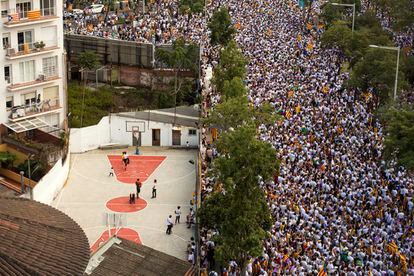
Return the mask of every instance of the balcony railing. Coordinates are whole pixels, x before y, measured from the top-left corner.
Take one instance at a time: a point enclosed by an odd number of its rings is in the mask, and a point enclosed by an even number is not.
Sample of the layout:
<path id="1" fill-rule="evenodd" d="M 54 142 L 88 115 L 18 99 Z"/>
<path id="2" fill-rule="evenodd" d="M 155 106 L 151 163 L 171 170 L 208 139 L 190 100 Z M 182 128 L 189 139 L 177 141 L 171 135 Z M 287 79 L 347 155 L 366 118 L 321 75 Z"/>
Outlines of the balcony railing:
<path id="1" fill-rule="evenodd" d="M 24 12 L 16 13 L 9 13 L 7 16 L 7 22 L 3 23 L 6 28 L 27 24 L 32 24 L 37 21 L 41 22 L 51 20 L 52 20 L 59 17 L 56 16 L 56 9 L 57 8 L 53 7 L 52 8 L 48 8 L 28 11 Z"/>
<path id="2" fill-rule="evenodd" d="M 17 83 L 12 84 L 7 86 L 7 91 L 12 92 L 18 91 L 24 89 L 32 88 L 44 85 L 51 83 L 60 79 L 60 77 L 58 76 L 52 76 L 48 77 L 42 74 L 39 74 L 35 80 Z"/>
<path id="3" fill-rule="evenodd" d="M 19 44 L 18 45 L 17 49 L 15 48 L 7 48 L 6 53 L 6 58 L 9 59 L 14 59 L 27 56 L 28 55 L 34 55 L 46 53 L 52 51 L 56 49 L 58 49 L 57 42 L 56 40 L 51 40 L 49 41 L 43 41 L 44 45 L 45 46 L 41 48 L 36 46 L 39 41 L 35 42 L 31 42 Z"/>
<path id="4" fill-rule="evenodd" d="M 59 99 L 55 98 L 57 99 L 48 99 L 41 101 L 37 103 L 32 103 L 28 105 L 16 106 L 14 106 L 11 110 L 11 114 L 9 118 L 16 121 L 20 119 L 23 119 L 30 116 L 35 115 L 42 113 L 52 111 L 61 108 L 60 104 Z"/>

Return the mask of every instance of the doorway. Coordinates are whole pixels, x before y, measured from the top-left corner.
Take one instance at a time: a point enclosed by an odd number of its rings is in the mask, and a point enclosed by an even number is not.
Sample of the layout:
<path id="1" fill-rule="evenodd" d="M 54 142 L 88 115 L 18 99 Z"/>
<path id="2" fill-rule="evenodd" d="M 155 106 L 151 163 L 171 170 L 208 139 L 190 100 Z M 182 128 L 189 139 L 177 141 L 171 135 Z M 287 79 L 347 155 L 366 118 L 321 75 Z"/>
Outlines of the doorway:
<path id="1" fill-rule="evenodd" d="M 173 146 L 177 146 L 181 145 L 181 130 L 172 130 L 172 144 Z"/>
<path id="2" fill-rule="evenodd" d="M 137 131 L 133 131 L 132 134 L 132 145 L 135 146 L 141 146 L 141 132 Z"/>
<path id="3" fill-rule="evenodd" d="M 152 146 L 160 146 L 160 129 L 152 129 Z"/>

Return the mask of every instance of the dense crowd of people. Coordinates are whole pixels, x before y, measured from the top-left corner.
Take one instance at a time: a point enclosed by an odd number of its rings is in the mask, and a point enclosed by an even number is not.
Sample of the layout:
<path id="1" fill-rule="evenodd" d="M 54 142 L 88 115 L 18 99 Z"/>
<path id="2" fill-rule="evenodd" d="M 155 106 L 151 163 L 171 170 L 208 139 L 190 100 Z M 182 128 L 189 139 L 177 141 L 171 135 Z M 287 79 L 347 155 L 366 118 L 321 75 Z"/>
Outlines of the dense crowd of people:
<path id="1" fill-rule="evenodd" d="M 87 10 L 80 13 L 74 13 L 73 16 L 67 18 L 64 23 L 64 29 L 65 33 L 70 34 L 87 35 L 111 39 L 117 39 L 144 43 L 169 44 L 178 37 L 182 37 L 196 41 L 200 40 L 206 25 L 206 18 L 200 14 L 192 14 L 191 17 L 187 14 L 179 13 L 178 1 L 174 0 L 158 0 L 153 3 L 148 3 L 145 12 L 134 10 L 128 7 L 109 12 L 93 13 Z"/>
<path id="2" fill-rule="evenodd" d="M 300 12 L 293 1 L 243 1 L 228 0 L 217 3 L 228 6 L 234 21 L 240 26 L 236 38 L 244 54 L 249 60 L 247 83 L 250 101 L 256 106 L 269 101 L 285 119 L 270 127 L 260 126 L 260 137 L 276 148 L 282 161 L 280 172 L 272 182 L 262 182 L 275 222 L 269 239 L 264 242 L 263 256 L 251 260 L 247 268 L 248 274 L 261 275 L 285 273 L 300 275 L 315 274 L 325 265 L 327 272 L 333 274 L 362 275 L 370 272 L 374 275 L 393 275 L 395 271 L 404 271 L 409 274 L 414 274 L 413 194 L 414 182 L 403 168 L 388 168 L 381 160 L 383 134 L 381 126 L 372 114 L 375 105 L 370 91 L 358 91 L 343 89 L 342 84 L 350 76 L 339 71 L 343 58 L 338 51 L 321 49 L 318 40 L 322 30 L 315 27 L 304 33 Z M 212 268 L 209 252 L 214 251 L 214 243 L 208 238 L 217 233 L 207 229 L 201 255 L 204 266 Z M 412 47 L 409 34 L 396 34 L 396 42 Z M 203 182 L 204 194 L 214 190 L 214 179 L 205 178 Z M 201 152 L 208 161 L 214 154 L 206 142 Z M 235 263 L 231 261 L 227 274 L 236 275 L 239 269 Z M 218 100 L 218 95 L 205 95 L 212 107 Z M 319 12 L 316 4 L 315 12 Z"/>
<path id="3" fill-rule="evenodd" d="M 371 92 L 344 89 L 342 85 L 349 75 L 339 70 L 344 57 L 337 50 L 327 50 L 320 47 L 319 39 L 323 30 L 316 26 L 304 30 L 302 14 L 294 0 L 260 0 L 256 1 L 214 0 L 209 4 L 206 14 L 180 15 L 176 0 L 158 0 L 142 15 L 126 12 L 111 13 L 106 21 L 104 15 L 80 15 L 65 23 L 65 32 L 150 43 L 169 43 L 180 35 L 201 44 L 203 50 L 202 63 L 204 90 L 203 114 L 207 116 L 209 111 L 221 99 L 209 83 L 212 68 L 218 64 L 219 49 L 210 45 L 208 40 L 207 20 L 215 9 L 222 5 L 227 6 L 238 30 L 236 40 L 249 61 L 247 83 L 250 102 L 256 106 L 268 101 L 284 119 L 271 126 L 262 125 L 259 129 L 260 138 L 272 144 L 278 152 L 281 163 L 280 172 L 273 181 L 260 183 L 265 192 L 268 204 L 275 221 L 268 239 L 264 241 L 262 256 L 249 262 L 247 268 L 248 275 L 290 274 L 301 275 L 316 274 L 323 266 L 331 274 L 347 273 L 347 275 L 393 275 L 396 269 L 414 275 L 414 198 L 414 181 L 402 167 L 386 166 L 382 159 L 383 129 L 372 113 L 376 107 Z M 218 154 L 210 142 L 218 135 L 203 127 L 203 142 L 201 146 L 203 162 L 202 194 L 204 198 L 217 189 L 215 179 L 208 174 L 209 164 Z M 201 229 L 201 242 L 200 257 L 202 267 L 215 270 L 213 237 L 219 233 L 214 229 Z M 395 41 L 402 47 L 412 47 L 412 32 L 394 34 Z M 241 269 L 233 260 L 224 273 L 228 275 L 237 275 Z M 194 261 L 194 244 L 189 245 L 189 260 Z M 318 1 L 313 8 L 314 13 L 320 12 Z"/>

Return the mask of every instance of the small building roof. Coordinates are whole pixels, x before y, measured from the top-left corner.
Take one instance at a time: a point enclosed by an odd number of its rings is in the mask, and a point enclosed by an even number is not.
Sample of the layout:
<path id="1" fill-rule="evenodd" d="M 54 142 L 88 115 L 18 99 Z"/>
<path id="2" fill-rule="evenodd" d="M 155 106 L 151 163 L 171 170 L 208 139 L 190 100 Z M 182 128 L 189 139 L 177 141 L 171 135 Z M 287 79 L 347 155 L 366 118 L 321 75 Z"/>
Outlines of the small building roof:
<path id="1" fill-rule="evenodd" d="M 98 264 L 92 264 L 90 271 L 88 266 L 87 271 L 89 275 L 124 276 L 136 275 L 157 276 L 162 275 L 166 276 L 187 275 L 192 275 L 193 269 L 192 265 L 190 263 L 146 246 L 127 240 L 115 236 L 106 243 L 109 243 L 107 247 L 103 246 L 102 249 L 97 251 L 91 259 L 90 264 L 98 261 Z"/>
<path id="2" fill-rule="evenodd" d="M 52 207 L 29 199 L 19 198 L 0 197 L 0 275 L 82 275 L 86 268 L 90 255 L 88 239 L 83 231 L 77 223 L 68 216 L 60 211 Z"/>
<path id="3" fill-rule="evenodd" d="M 192 127 L 197 128 L 196 124 L 199 120 L 199 110 L 193 106 L 178 106 L 176 112 L 174 108 L 169 108 L 154 110 L 148 110 L 133 112 L 124 112 L 116 114 L 121 117 L 131 118 L 149 121 L 165 123 L 170 124 L 174 124 L 182 126 Z"/>

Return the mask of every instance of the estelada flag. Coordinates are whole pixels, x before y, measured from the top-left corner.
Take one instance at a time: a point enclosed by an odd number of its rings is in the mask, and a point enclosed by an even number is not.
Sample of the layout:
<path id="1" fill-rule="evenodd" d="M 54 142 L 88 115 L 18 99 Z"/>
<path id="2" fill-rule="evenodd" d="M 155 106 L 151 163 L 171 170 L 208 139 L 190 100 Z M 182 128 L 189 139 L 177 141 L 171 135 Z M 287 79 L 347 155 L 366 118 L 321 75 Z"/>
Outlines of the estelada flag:
<path id="1" fill-rule="evenodd" d="M 395 242 L 396 241 L 394 241 L 390 242 L 387 246 L 387 250 L 394 254 L 397 252 L 398 252 L 398 247 Z"/>
<path id="2" fill-rule="evenodd" d="M 325 276 L 329 275 L 327 274 L 325 265 L 323 266 L 322 266 L 318 274 L 318 276 Z"/>
<path id="3" fill-rule="evenodd" d="M 238 22 L 233 26 L 237 29 L 240 29 L 241 26 L 239 22 Z"/>

